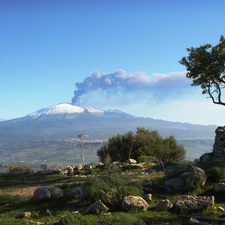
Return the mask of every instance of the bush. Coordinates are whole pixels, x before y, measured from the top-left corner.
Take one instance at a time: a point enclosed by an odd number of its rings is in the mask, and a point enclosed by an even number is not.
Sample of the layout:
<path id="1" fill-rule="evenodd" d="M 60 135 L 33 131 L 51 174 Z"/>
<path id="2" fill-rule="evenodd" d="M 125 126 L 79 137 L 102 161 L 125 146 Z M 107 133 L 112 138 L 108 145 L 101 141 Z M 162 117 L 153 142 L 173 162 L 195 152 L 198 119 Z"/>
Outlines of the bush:
<path id="1" fill-rule="evenodd" d="M 8 169 L 7 169 L 6 173 L 11 174 L 31 174 L 33 172 L 32 165 L 27 163 L 21 163 L 23 164 L 13 165 L 14 164 L 9 165 Z"/>
<path id="2" fill-rule="evenodd" d="M 89 197 L 92 201 L 96 201 L 100 199 L 102 200 L 102 202 L 108 206 L 115 206 L 120 205 L 124 197 L 128 195 L 141 195 L 142 191 L 141 184 L 132 182 L 127 178 L 122 175 L 120 170 L 116 169 L 118 170 L 113 170 L 108 173 L 105 177 L 97 177 L 91 178 L 84 184 Z"/>
<path id="3" fill-rule="evenodd" d="M 179 177 L 182 173 L 190 171 L 190 167 L 194 165 L 194 163 L 193 162 L 185 161 L 183 163 L 177 164 L 172 165 L 167 168 L 166 173 L 166 177 L 167 179 Z"/>
<path id="4" fill-rule="evenodd" d="M 93 216 L 95 215 L 84 215 L 86 216 L 76 213 L 71 213 L 61 219 L 57 224 L 58 225 L 103 225 L 107 224 L 116 225 L 122 225 L 126 224 L 133 225 L 141 225 L 145 224 L 142 220 L 133 216 L 129 214 L 123 213 L 116 213 L 114 216 L 113 214 L 105 216 L 103 215 Z"/>
<path id="5" fill-rule="evenodd" d="M 225 167 L 221 167 L 215 166 L 217 167 L 212 167 L 206 171 L 208 178 L 209 179 L 214 182 L 217 182 L 224 178 L 225 178 Z"/>

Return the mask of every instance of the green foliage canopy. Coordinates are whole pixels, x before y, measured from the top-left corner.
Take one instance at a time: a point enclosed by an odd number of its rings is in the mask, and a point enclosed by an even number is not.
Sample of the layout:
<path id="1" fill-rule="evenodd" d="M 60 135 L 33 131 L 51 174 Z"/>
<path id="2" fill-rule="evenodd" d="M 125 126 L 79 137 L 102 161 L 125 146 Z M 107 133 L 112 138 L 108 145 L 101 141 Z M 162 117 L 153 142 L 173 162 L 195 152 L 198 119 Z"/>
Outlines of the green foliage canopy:
<path id="1" fill-rule="evenodd" d="M 189 54 L 187 57 L 183 57 L 179 62 L 186 67 L 187 71 L 186 77 L 192 79 L 192 86 L 201 86 L 202 90 L 202 94 L 208 94 L 211 99 L 212 99 L 213 103 L 225 106 L 225 102 L 222 98 L 222 91 L 225 87 L 225 37 L 221 35 L 219 44 L 213 46 L 210 44 L 206 44 L 196 48 L 192 47 L 187 49 Z"/>
<path id="2" fill-rule="evenodd" d="M 98 149 L 97 154 L 101 162 L 117 161 L 124 162 L 130 158 L 137 160 L 140 156 L 153 156 L 160 161 L 167 163 L 176 163 L 182 161 L 185 157 L 186 152 L 183 146 L 178 144 L 174 136 L 164 138 L 159 135 L 158 131 L 155 130 L 151 131 L 147 129 L 138 127 L 134 133 L 130 131 L 124 134 L 117 134 L 108 139 L 107 143 Z"/>

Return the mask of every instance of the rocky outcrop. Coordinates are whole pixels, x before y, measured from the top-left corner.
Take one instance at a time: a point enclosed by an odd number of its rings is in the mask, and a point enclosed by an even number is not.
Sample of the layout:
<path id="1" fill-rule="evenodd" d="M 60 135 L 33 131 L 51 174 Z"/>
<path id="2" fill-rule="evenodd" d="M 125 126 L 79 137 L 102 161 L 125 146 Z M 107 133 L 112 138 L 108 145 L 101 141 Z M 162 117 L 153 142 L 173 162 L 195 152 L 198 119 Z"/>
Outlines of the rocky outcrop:
<path id="1" fill-rule="evenodd" d="M 225 126 L 219 126 L 215 131 L 215 137 L 213 147 L 213 151 L 210 153 L 205 153 L 201 156 L 200 157 L 200 161 L 204 163 L 206 162 L 210 162 L 213 158 L 225 158 Z"/>
<path id="2" fill-rule="evenodd" d="M 215 131 L 216 134 L 214 143 L 213 148 L 213 152 L 216 157 L 225 157 L 225 126 L 219 126 Z"/>
<path id="3" fill-rule="evenodd" d="M 146 210 L 148 208 L 148 204 L 142 197 L 136 196 L 126 196 L 123 200 L 122 204 L 122 208 L 128 211 L 139 210 Z"/>

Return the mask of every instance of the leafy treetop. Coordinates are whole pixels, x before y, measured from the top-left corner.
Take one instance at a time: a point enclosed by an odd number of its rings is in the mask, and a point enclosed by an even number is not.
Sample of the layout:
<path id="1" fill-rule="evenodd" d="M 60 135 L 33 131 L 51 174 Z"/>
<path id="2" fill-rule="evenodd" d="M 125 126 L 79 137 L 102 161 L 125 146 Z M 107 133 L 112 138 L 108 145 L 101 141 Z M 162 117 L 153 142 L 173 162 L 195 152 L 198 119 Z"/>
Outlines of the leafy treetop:
<path id="1" fill-rule="evenodd" d="M 152 156 L 156 158 L 159 162 L 166 163 L 174 163 L 182 161 L 185 157 L 186 152 L 183 146 L 178 144 L 174 136 L 163 138 L 159 134 L 156 130 L 151 131 L 147 129 L 138 127 L 135 132 L 130 131 L 122 135 L 120 134 L 115 135 L 108 139 L 108 142 L 103 146 L 98 149 L 97 154 L 101 162 L 117 161 L 124 162 L 130 158 L 137 160 L 140 156 Z"/>
<path id="2" fill-rule="evenodd" d="M 192 47 L 186 49 L 189 53 L 188 57 L 184 57 L 178 62 L 185 66 L 187 70 L 186 77 L 192 79 L 192 86 L 201 86 L 202 90 L 202 94 L 208 94 L 214 104 L 217 104 L 225 106 L 225 102 L 222 98 L 222 91 L 225 87 L 225 37 L 221 35 L 219 44 L 213 46 L 210 44 L 206 44 L 196 48 Z"/>

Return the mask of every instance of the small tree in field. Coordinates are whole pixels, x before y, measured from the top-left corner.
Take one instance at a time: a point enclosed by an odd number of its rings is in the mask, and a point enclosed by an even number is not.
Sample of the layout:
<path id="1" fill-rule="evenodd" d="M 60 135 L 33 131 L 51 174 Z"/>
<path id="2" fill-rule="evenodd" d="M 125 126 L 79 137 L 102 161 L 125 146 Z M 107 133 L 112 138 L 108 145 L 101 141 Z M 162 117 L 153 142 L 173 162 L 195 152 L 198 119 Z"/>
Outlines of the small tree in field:
<path id="1" fill-rule="evenodd" d="M 166 163 L 174 163 L 182 161 L 185 157 L 185 150 L 183 146 L 178 144 L 176 140 L 173 136 L 166 138 L 161 137 L 157 131 L 150 131 L 144 128 L 137 128 L 136 132 L 128 132 L 122 135 L 120 134 L 115 135 L 108 139 L 107 143 L 98 149 L 97 154 L 101 162 L 106 162 L 109 158 L 113 161 L 117 161 L 124 162 L 131 158 L 137 160 L 141 156 L 152 156 L 156 158 L 163 166 L 165 162 Z"/>
<path id="2" fill-rule="evenodd" d="M 192 86 L 201 86 L 202 90 L 202 94 L 208 94 L 214 104 L 217 104 L 225 106 L 225 99 L 222 98 L 223 91 L 225 87 L 225 40 L 224 36 L 221 36 L 219 44 L 213 46 L 210 44 L 206 44 L 202 46 L 194 48 L 195 47 L 187 48 L 189 54 L 187 57 L 183 57 L 179 62 L 186 67 L 187 70 L 186 77 L 192 79 Z"/>

